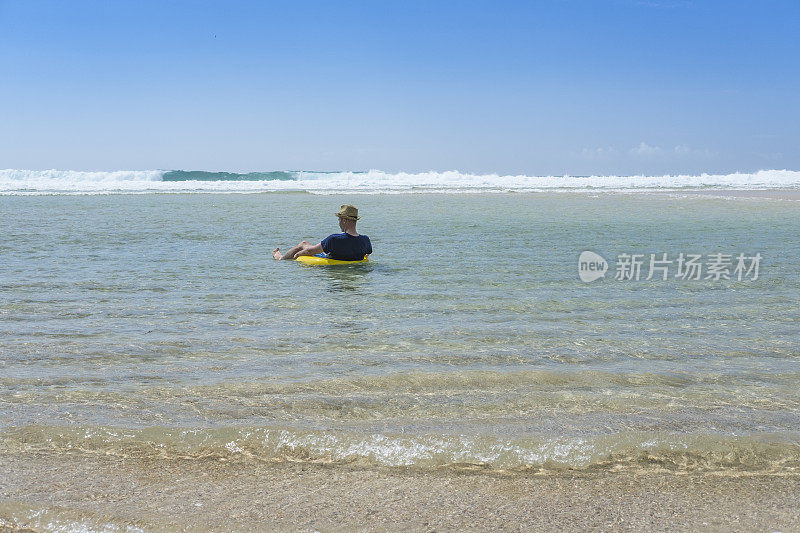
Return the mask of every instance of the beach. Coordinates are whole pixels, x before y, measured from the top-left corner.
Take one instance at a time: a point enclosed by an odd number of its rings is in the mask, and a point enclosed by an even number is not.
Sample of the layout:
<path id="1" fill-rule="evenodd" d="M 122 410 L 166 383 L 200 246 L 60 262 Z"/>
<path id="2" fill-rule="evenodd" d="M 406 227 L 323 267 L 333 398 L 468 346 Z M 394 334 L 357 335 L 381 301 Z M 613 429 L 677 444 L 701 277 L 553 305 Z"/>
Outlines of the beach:
<path id="1" fill-rule="evenodd" d="M 797 388 L 798 215 L 796 189 L 648 190 L 358 193 L 258 192 L 55 192 L 0 194 L 0 212 L 7 221 L 0 309 L 0 525 L 41 530 L 139 527 L 143 530 L 434 530 L 468 529 L 797 530 L 800 400 Z M 370 236 L 375 251 L 369 263 L 332 269 L 271 260 L 271 249 L 322 238 L 336 230 L 335 213 L 344 202 L 359 206 L 359 231 Z M 578 257 L 588 250 L 608 263 L 603 277 L 582 282 Z M 702 276 L 686 276 L 684 261 L 690 254 L 702 256 Z M 642 256 L 641 273 L 621 270 L 626 255 Z M 713 274 L 717 254 L 730 257 L 726 276 Z M 651 275 L 651 259 L 670 261 Z"/>
<path id="2" fill-rule="evenodd" d="M 31 460 L 0 458 L 0 466 L 7 473 L 0 483 L 0 523 L 37 530 L 99 530 L 116 526 L 116 530 L 173 531 L 182 530 L 239 531 L 268 530 L 297 531 L 383 530 L 388 531 L 480 530 L 601 531 L 793 531 L 799 528 L 800 476 L 679 475 L 674 473 L 623 474 L 598 472 L 532 476 L 506 476 L 472 472 L 370 470 L 294 464 L 238 466 L 209 461 L 188 470 L 184 465 L 122 459 L 113 457 L 72 455 Z M 45 477 L 52 479 L 46 484 L 37 480 Z"/>

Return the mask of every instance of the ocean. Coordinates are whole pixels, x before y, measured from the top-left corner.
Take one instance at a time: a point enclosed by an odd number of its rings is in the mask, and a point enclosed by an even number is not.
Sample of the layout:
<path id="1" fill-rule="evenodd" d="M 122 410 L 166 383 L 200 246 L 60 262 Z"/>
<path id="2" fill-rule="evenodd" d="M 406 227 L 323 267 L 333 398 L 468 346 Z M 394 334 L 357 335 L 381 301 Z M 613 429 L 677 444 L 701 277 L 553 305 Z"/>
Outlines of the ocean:
<path id="1" fill-rule="evenodd" d="M 741 195 L 741 189 L 780 191 L 800 188 L 800 172 L 780 171 L 724 175 L 644 177 L 544 177 L 437 174 L 270 172 L 245 174 L 166 171 L 77 172 L 0 170 L 0 455 L 20 457 L 95 455 L 143 458 L 193 472 L 211 460 L 232 463 L 307 463 L 366 468 L 460 470 L 516 475 L 568 471 L 791 473 L 800 469 L 800 324 L 800 203 L 796 194 Z M 344 202 L 356 205 L 362 216 L 358 230 L 371 238 L 375 252 L 368 264 L 329 268 L 273 261 L 270 251 L 337 232 L 335 213 Z M 605 276 L 587 283 L 579 277 L 579 255 L 589 250 L 607 262 Z M 701 276 L 680 276 L 679 257 L 700 256 Z M 642 259 L 640 277 L 620 266 L 634 254 Z M 649 279 L 651 259 L 671 261 Z"/>

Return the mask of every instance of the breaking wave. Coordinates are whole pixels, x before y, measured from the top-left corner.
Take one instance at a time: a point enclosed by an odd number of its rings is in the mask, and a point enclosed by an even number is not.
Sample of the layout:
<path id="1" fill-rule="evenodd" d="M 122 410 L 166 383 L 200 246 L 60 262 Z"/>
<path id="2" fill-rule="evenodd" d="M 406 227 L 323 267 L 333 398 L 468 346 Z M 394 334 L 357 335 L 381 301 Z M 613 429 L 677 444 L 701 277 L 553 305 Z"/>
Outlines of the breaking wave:
<path id="1" fill-rule="evenodd" d="M 240 193 L 275 192 L 306 192 L 315 194 L 356 193 L 378 194 L 384 193 L 435 192 L 495 192 L 561 190 L 593 190 L 624 191 L 628 190 L 757 189 L 800 189 L 800 172 L 787 170 L 763 170 L 751 173 L 647 176 L 540 176 L 461 173 L 457 171 L 410 173 L 391 173 L 377 170 L 330 172 L 292 171 L 275 171 L 243 173 L 175 170 L 146 170 L 97 172 L 62 170 L 46 170 L 40 171 L 7 169 L 0 171 L 0 194 L 80 194 L 217 192 Z"/>
<path id="2" fill-rule="evenodd" d="M 253 427 L 198 429 L 145 428 L 26 426 L 6 429 L 0 433 L 0 451 L 7 453 L 86 453 L 146 459 L 284 462 L 300 462 L 334 464 L 360 464 L 364 466 L 431 468 L 473 468 L 514 472 L 577 470 L 592 471 L 610 470 L 725 471 L 763 473 L 787 473 L 800 471 L 800 442 L 795 435 L 751 435 L 656 433 L 624 433 L 593 436 L 507 439 L 488 435 L 478 435 L 358 433 L 334 431 L 312 431 L 288 427 Z"/>

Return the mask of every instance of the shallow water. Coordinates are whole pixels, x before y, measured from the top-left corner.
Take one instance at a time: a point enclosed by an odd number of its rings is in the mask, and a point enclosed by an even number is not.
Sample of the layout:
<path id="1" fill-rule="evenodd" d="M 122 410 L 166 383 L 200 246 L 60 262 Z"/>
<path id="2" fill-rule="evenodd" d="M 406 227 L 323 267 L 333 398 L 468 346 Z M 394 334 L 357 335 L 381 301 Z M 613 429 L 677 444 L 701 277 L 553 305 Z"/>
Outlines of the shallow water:
<path id="1" fill-rule="evenodd" d="M 423 194 L 317 196 L 303 193 L 0 196 L 0 218 L 5 221 L 0 246 L 0 453 L 80 450 L 165 459 L 215 457 L 236 460 L 345 462 L 422 468 L 481 464 L 490 469 L 651 468 L 784 472 L 800 468 L 800 329 L 797 310 L 800 303 L 800 203 L 793 201 L 637 194 L 552 192 L 500 194 Z M 614 280 L 613 266 L 604 279 L 588 284 L 578 280 L 578 255 L 588 249 L 613 262 L 619 254 L 762 254 L 758 280 Z M 344 202 L 357 204 L 363 216 L 358 229 L 371 237 L 375 252 L 369 264 L 327 268 L 272 261 L 270 251 L 306 239 L 316 242 L 337 229 L 334 213 Z"/>

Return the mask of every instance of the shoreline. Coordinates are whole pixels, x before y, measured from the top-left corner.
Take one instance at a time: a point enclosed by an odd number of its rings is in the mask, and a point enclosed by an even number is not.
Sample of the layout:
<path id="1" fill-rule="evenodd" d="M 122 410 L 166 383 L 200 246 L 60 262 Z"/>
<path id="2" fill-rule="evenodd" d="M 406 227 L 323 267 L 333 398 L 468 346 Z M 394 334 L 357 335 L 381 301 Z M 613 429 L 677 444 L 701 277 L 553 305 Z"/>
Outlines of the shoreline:
<path id="1" fill-rule="evenodd" d="M 743 475 L 648 473 L 566 473 L 542 475 L 507 476 L 482 473 L 348 468 L 293 463 L 238 465 L 217 461 L 168 461 L 82 454 L 4 454 L 0 458 L 0 527 L 39 530 L 43 528 L 113 525 L 163 531 L 187 529 L 241 531 L 261 529 L 330 531 L 370 529 L 424 531 L 466 529 L 578 531 L 607 529 L 640 531 L 741 530 L 791 530 L 800 528 L 800 475 Z"/>

